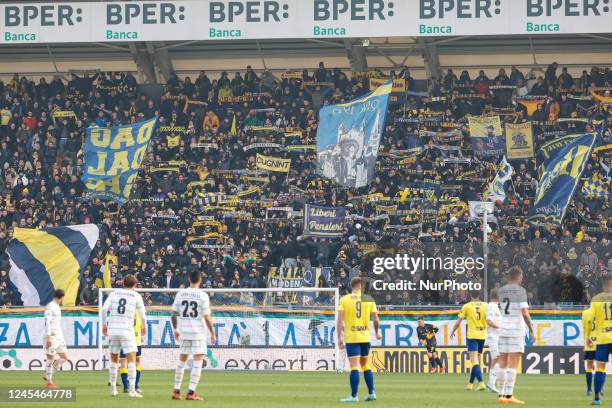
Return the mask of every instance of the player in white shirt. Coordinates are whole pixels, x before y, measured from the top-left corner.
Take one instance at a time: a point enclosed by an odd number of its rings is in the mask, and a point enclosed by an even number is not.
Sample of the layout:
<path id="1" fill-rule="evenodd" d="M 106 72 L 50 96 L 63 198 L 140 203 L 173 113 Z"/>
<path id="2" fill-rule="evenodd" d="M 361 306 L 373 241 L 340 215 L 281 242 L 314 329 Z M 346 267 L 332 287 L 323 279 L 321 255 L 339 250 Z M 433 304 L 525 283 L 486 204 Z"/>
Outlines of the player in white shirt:
<path id="1" fill-rule="evenodd" d="M 111 359 L 109 366 L 109 378 L 111 386 L 111 395 L 117 395 L 116 382 L 119 363 L 119 355 L 122 350 L 127 359 L 128 377 L 128 397 L 143 397 L 135 390 L 136 372 L 136 359 L 137 345 L 134 330 L 134 324 L 136 313 L 138 313 L 142 326 L 141 332 L 142 336 L 146 335 L 146 313 L 142 296 L 134 290 L 138 284 L 135 276 L 129 275 L 124 278 L 124 289 L 118 289 L 110 293 L 103 306 L 102 313 L 103 326 L 102 333 L 109 338 L 109 344 Z"/>
<path id="2" fill-rule="evenodd" d="M 61 288 L 54 291 L 54 299 L 46 306 L 44 314 L 45 330 L 43 338 L 43 350 L 46 357 L 45 372 L 44 379 L 47 384 L 47 388 L 54 388 L 58 387 L 52 381 L 53 370 L 58 370 L 64 362 L 68 360 L 67 349 L 61 327 L 61 310 L 60 306 L 66 293 Z"/>
<path id="3" fill-rule="evenodd" d="M 499 353 L 499 349 L 498 345 L 501 320 L 501 312 L 499 308 L 499 297 L 496 289 L 492 289 L 490 297 L 490 301 L 487 305 L 486 309 L 487 335 L 486 343 L 489 348 L 491 359 L 489 378 L 487 385 L 487 389 L 491 392 L 499 393 L 496 384 L 497 376 L 499 369 L 498 363 Z"/>
<path id="4" fill-rule="evenodd" d="M 528 328 L 531 342 L 535 340 L 533 328 L 528 308 L 527 295 L 526 291 L 521 285 L 523 278 L 523 271 L 519 266 L 513 266 L 508 273 L 508 284 L 498 290 L 501 308 L 501 325 L 499 341 L 499 353 L 500 351 L 498 376 L 499 390 L 499 402 L 510 404 L 524 404 L 524 402 L 517 399 L 513 396 L 517 370 L 524 348 L 525 324 Z"/>
<path id="5" fill-rule="evenodd" d="M 209 296 L 203 290 L 199 289 L 201 284 L 201 276 L 199 271 L 194 271 L 189 274 L 190 287 L 179 291 L 176 296 L 173 304 L 171 321 L 173 326 L 175 339 L 180 342 L 180 354 L 175 373 L 174 390 L 172 394 L 172 399 L 181 400 L 180 390 L 186 365 L 189 355 L 193 355 L 192 367 L 186 400 L 202 400 L 195 391 L 200 379 L 204 356 L 207 352 L 206 337 L 206 327 L 210 335 L 210 341 L 213 345 L 216 341 L 211 313 Z"/>

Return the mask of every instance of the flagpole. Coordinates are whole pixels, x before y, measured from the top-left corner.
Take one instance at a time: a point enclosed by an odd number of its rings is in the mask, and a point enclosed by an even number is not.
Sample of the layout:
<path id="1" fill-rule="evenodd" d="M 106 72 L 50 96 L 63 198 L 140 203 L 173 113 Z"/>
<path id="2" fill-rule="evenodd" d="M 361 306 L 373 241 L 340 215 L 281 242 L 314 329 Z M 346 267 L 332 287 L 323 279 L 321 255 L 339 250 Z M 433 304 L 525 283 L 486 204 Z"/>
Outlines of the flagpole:
<path id="1" fill-rule="evenodd" d="M 488 223 L 487 218 L 488 210 L 485 208 L 483 212 L 483 246 L 484 268 L 484 295 L 483 297 L 485 302 L 488 302 L 488 242 Z"/>

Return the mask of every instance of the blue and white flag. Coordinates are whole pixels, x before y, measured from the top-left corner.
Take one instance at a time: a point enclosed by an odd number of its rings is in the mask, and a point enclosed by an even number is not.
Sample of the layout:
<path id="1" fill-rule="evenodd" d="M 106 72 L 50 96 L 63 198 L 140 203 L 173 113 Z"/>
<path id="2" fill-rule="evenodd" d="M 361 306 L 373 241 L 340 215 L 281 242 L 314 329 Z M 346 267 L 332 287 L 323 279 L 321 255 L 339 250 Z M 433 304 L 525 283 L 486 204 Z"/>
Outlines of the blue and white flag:
<path id="1" fill-rule="evenodd" d="M 544 157 L 544 161 L 541 167 L 542 176 L 539 182 L 533 207 L 526 221 L 529 225 L 536 225 L 545 224 L 560 227 L 569 205 L 574 195 L 577 186 L 596 142 L 596 134 L 591 133 L 587 134 L 567 136 L 553 141 L 543 146 L 539 153 L 539 157 Z"/>
<path id="2" fill-rule="evenodd" d="M 157 118 L 141 122 L 123 126 L 109 128 L 89 127 L 86 132 L 84 173 L 82 179 L 88 189 L 87 196 L 89 197 L 115 201 L 122 204 L 129 200 L 132 187 L 145 155 L 152 135 L 155 129 Z"/>
<path id="3" fill-rule="evenodd" d="M 381 137 L 384 131 L 388 104 L 393 82 L 389 81 L 375 90 L 358 99 L 342 104 L 327 106 L 320 110 L 320 122 L 317 133 L 317 173 L 323 176 L 334 180 L 339 184 L 345 187 L 359 188 L 367 186 L 373 178 Z"/>
<path id="4" fill-rule="evenodd" d="M 513 169 L 504 156 L 502 161 L 500 164 L 499 169 L 495 177 L 491 183 L 489 187 L 488 194 L 488 199 L 493 202 L 504 201 L 506 197 L 505 188 L 505 183 L 510 180 L 513 173 Z"/>
<path id="5" fill-rule="evenodd" d="M 80 273 L 86 265 L 90 255 L 99 237 L 98 225 L 90 224 L 61 227 L 56 227 L 39 230 L 35 229 L 15 228 L 13 238 L 8 245 L 7 252 L 11 267 L 9 274 L 10 279 L 20 292 L 24 306 L 34 306 L 45 305 L 53 299 L 54 289 L 61 289 L 65 291 L 64 305 L 74 305 L 78 294 Z"/>

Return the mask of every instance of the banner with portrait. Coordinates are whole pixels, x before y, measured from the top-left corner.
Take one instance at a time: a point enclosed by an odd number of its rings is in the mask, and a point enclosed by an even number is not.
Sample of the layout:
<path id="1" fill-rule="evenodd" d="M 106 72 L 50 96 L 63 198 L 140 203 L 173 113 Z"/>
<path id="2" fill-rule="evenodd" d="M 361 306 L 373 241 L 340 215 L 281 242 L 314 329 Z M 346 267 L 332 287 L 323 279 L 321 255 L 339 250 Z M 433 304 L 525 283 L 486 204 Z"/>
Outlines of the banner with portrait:
<path id="1" fill-rule="evenodd" d="M 81 179 L 86 185 L 88 197 L 112 200 L 122 204 L 129 200 L 132 187 L 145 155 L 157 122 L 157 118 L 133 124 L 110 128 L 90 127 L 86 131 L 84 173 Z"/>
<path id="2" fill-rule="evenodd" d="M 531 121 L 518 124 L 506 123 L 505 128 L 506 152 L 506 156 L 509 160 L 524 159 L 534 157 L 534 146 L 533 131 Z"/>
<path id="3" fill-rule="evenodd" d="M 505 152 L 505 141 L 503 134 L 500 117 L 499 116 L 483 117 L 475 117 L 469 116 L 469 128 L 473 151 L 477 157 L 489 157 L 502 156 Z"/>
<path id="4" fill-rule="evenodd" d="M 393 84 L 389 81 L 382 86 L 358 99 L 346 103 L 324 107 L 320 111 L 320 122 L 317 133 L 317 173 L 336 182 L 345 187 L 358 188 L 368 186 L 373 178 L 375 163 L 377 159 L 380 141 L 384 129 L 389 99 Z"/>
<path id="5" fill-rule="evenodd" d="M 319 237 L 342 237 L 344 233 L 344 229 L 345 207 L 326 207 L 308 204 L 306 204 L 304 210 L 304 225 L 303 236 Z"/>

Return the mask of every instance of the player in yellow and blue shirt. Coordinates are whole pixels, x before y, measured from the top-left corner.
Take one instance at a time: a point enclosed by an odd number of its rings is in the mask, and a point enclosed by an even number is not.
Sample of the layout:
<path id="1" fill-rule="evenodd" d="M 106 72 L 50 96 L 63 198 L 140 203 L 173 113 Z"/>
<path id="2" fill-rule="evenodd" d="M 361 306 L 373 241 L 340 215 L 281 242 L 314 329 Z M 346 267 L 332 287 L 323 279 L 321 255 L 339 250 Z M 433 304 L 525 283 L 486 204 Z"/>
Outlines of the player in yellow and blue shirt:
<path id="1" fill-rule="evenodd" d="M 340 400 L 340 402 L 358 402 L 359 371 L 361 368 L 368 390 L 368 395 L 365 400 L 372 401 L 376 400 L 373 375 L 369 362 L 370 348 L 371 344 L 370 319 L 373 318 L 374 332 L 379 341 L 382 337 L 380 333 L 376 304 L 371 296 L 362 294 L 362 280 L 358 277 L 351 279 L 351 289 L 352 293 L 341 298 L 338 307 L 337 334 L 339 348 L 346 348 L 347 356 L 351 367 L 350 378 L 351 396 Z"/>
<path id="2" fill-rule="evenodd" d="M 134 328 L 136 339 L 137 350 L 136 357 L 136 370 L 137 368 L 135 387 L 137 391 L 141 392 L 139 385 L 141 377 L 142 367 L 141 369 L 142 339 L 141 334 L 142 324 L 140 318 L 138 314 L 135 314 Z M 128 377 L 127 362 L 126 357 L 122 349 L 120 352 L 120 370 L 122 385 L 123 383 L 124 392 L 128 393 Z"/>
<path id="3" fill-rule="evenodd" d="M 595 332 L 595 342 L 590 338 L 585 338 L 589 347 L 595 346 L 595 350 L 596 370 L 594 378 L 594 388 L 595 396 L 592 405 L 601 405 L 600 399 L 606 377 L 606 364 L 612 351 L 612 275 L 607 275 L 603 280 L 603 286 L 604 292 L 597 295 L 591 300 L 590 311 L 593 315 Z"/>
<path id="4" fill-rule="evenodd" d="M 584 351 L 585 371 L 587 386 L 587 395 L 592 395 L 592 388 L 595 354 L 596 349 L 595 340 L 596 340 L 595 325 L 593 310 L 590 308 L 582 312 L 582 320 L 584 344 Z"/>
<path id="5" fill-rule="evenodd" d="M 480 296 L 479 290 L 471 292 L 471 301 L 463 305 L 458 318 L 450 334 L 451 339 L 455 337 L 455 333 L 463 320 L 467 320 L 467 349 L 469 353 L 472 366 L 471 369 L 469 383 L 465 389 L 472 390 L 482 391 L 486 389 L 483 379 L 480 364 L 487 332 L 486 311 L 487 304 L 479 300 Z M 478 380 L 478 385 L 474 389 L 474 381 Z"/>

